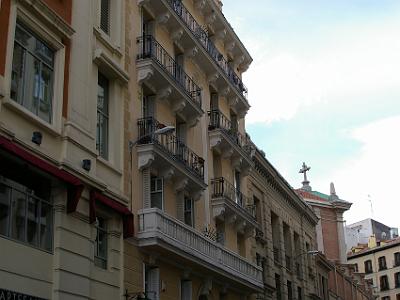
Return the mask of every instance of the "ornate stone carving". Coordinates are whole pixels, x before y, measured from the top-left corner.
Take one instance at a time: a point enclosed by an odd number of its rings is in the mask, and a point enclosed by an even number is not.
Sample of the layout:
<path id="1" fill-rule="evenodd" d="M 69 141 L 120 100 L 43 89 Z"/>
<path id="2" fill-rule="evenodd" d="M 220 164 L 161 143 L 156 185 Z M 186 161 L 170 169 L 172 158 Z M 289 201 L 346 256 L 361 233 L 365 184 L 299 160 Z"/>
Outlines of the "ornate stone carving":
<path id="1" fill-rule="evenodd" d="M 170 36 L 171 36 L 171 38 L 175 43 L 179 42 L 179 41 L 181 38 L 183 34 L 183 29 L 181 28 L 179 29 L 178 29 L 172 32 Z"/>
<path id="2" fill-rule="evenodd" d="M 231 161 L 232 163 L 232 167 L 235 169 L 240 169 L 242 162 L 243 158 L 242 160 L 242 157 L 238 156 L 236 157 L 232 157 Z"/>
<path id="3" fill-rule="evenodd" d="M 170 14 L 169 12 L 165 12 L 165 13 L 158 15 L 156 19 L 156 22 L 161 25 L 165 25 L 168 21 L 169 20 L 171 15 Z"/>
<path id="4" fill-rule="evenodd" d="M 139 152 L 138 155 L 138 166 L 139 170 L 141 170 L 150 167 L 150 166 L 153 162 L 155 158 L 154 154 L 150 152 Z"/>
<path id="5" fill-rule="evenodd" d="M 189 127 L 193 127 L 197 125 L 200 119 L 200 116 L 195 116 L 197 117 L 190 117 L 187 121 L 187 123 Z"/>
<path id="6" fill-rule="evenodd" d="M 226 87 L 226 88 L 222 90 L 220 94 L 225 97 L 229 94 L 231 90 L 229 86 Z"/>
<path id="7" fill-rule="evenodd" d="M 223 149 L 225 150 L 220 152 L 224 153 L 222 154 L 222 158 L 227 159 L 231 157 L 232 157 L 234 151 L 232 147 L 231 147 L 227 149 Z"/>
<path id="8" fill-rule="evenodd" d="M 212 210 L 213 214 L 214 219 L 215 218 L 218 218 L 223 219 L 224 217 L 225 211 L 225 207 L 222 205 L 217 205 L 219 206 L 214 206 Z"/>
<path id="9" fill-rule="evenodd" d="M 194 201 L 198 201 L 204 193 L 204 190 L 199 190 L 197 191 L 193 193 L 192 192 L 192 197 Z"/>
<path id="10" fill-rule="evenodd" d="M 239 98 L 237 97 L 230 97 L 228 101 L 230 106 L 236 106 L 239 102 Z"/>
<path id="11" fill-rule="evenodd" d="M 218 148 L 220 144 L 222 141 L 222 137 L 219 135 L 214 135 L 210 136 L 210 147 L 211 149 L 216 148 Z"/>
<path id="12" fill-rule="evenodd" d="M 143 67 L 138 70 L 138 76 L 137 81 L 140 85 L 141 84 L 145 81 L 149 80 L 154 74 L 154 70 L 149 66 L 145 66 L 147 67 Z"/>
<path id="13" fill-rule="evenodd" d="M 196 11 L 197 10 L 198 10 L 202 13 L 203 8 L 204 9 L 206 2 L 205 0 L 197 0 L 195 4 Z"/>
<path id="14" fill-rule="evenodd" d="M 237 220 L 237 216 L 236 214 L 232 214 L 226 217 L 225 218 L 225 223 L 228 224 L 232 224 L 236 222 Z"/>
<path id="15" fill-rule="evenodd" d="M 174 187 L 175 191 L 179 192 L 184 190 L 187 187 L 188 183 L 188 178 L 177 178 L 174 184 Z"/>
<path id="16" fill-rule="evenodd" d="M 185 107 L 186 105 L 186 101 L 183 99 L 176 99 L 173 104 L 172 109 L 175 114 L 177 114 L 181 112 Z"/>
<path id="17" fill-rule="evenodd" d="M 244 230 L 246 226 L 247 222 L 245 220 L 241 220 L 237 222 L 236 221 L 236 226 L 235 226 L 237 231 L 242 232 L 244 232 Z"/>
<path id="18" fill-rule="evenodd" d="M 164 178 L 164 180 L 169 180 L 174 176 L 175 172 L 173 167 L 169 167 L 164 169 L 160 172 L 160 176 Z"/>
<path id="19" fill-rule="evenodd" d="M 226 36 L 227 32 L 225 28 L 222 29 L 216 32 L 216 35 L 218 39 L 224 39 Z"/>
<path id="20" fill-rule="evenodd" d="M 237 44 L 233 41 L 231 41 L 225 44 L 225 48 L 226 52 L 231 54 L 233 50 L 236 45 Z"/>
<path id="21" fill-rule="evenodd" d="M 216 18 L 216 14 L 213 10 L 209 15 L 207 15 L 205 19 L 206 23 L 206 24 L 211 25 L 215 22 Z"/>
<path id="22" fill-rule="evenodd" d="M 199 50 L 197 46 L 194 47 L 189 49 L 185 51 L 185 55 L 190 59 L 192 59 L 197 55 Z"/>
<path id="23" fill-rule="evenodd" d="M 167 87 L 162 89 L 158 92 L 156 96 L 156 100 L 166 101 L 168 99 L 172 92 L 172 88 L 169 86 Z"/>
<path id="24" fill-rule="evenodd" d="M 220 76 L 221 75 L 217 72 L 216 72 L 212 74 L 210 74 L 207 78 L 207 80 L 208 84 L 213 85 L 214 85 L 217 80 Z"/>

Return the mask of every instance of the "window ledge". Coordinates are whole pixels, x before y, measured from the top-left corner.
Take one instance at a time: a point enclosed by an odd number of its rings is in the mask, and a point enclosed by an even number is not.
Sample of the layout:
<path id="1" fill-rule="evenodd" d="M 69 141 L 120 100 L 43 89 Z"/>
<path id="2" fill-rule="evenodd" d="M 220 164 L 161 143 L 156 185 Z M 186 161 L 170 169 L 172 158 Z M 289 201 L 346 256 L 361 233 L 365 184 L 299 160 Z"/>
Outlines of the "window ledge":
<path id="1" fill-rule="evenodd" d="M 117 79 L 121 81 L 122 83 L 127 84 L 129 80 L 129 74 L 124 70 L 104 52 L 104 50 L 100 48 L 96 48 L 93 55 L 93 60 L 110 79 Z"/>
<path id="2" fill-rule="evenodd" d="M 54 125 L 55 124 L 48 123 L 32 113 L 32 112 L 27 109 L 13 100 L 7 97 L 2 100 L 4 105 L 15 112 L 25 117 L 30 121 L 38 126 L 47 132 L 55 137 L 60 137 L 61 135 L 61 130 Z"/>
<path id="3" fill-rule="evenodd" d="M 114 45 L 113 44 L 109 36 L 103 32 L 100 28 L 96 27 L 93 27 L 93 32 L 95 36 L 105 47 L 111 51 L 113 55 L 117 55 L 120 59 L 123 55 L 123 54 L 120 49 L 120 48 Z"/>
<path id="4" fill-rule="evenodd" d="M 51 9 L 41 0 L 22 0 L 21 3 L 27 8 L 31 11 L 33 11 L 37 14 L 42 18 L 48 22 L 45 23 L 51 24 L 54 29 L 65 37 L 70 39 L 75 31 L 74 29 Z"/>

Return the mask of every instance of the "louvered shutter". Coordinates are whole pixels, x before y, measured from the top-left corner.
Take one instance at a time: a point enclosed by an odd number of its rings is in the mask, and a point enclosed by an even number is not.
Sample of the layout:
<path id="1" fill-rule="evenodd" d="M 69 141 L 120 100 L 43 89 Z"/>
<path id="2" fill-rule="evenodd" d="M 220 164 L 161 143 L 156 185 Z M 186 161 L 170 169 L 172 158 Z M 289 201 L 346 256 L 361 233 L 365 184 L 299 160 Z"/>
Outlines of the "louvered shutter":
<path id="1" fill-rule="evenodd" d="M 147 292 L 147 298 L 151 299 L 152 300 L 159 300 L 160 281 L 159 274 L 159 268 L 152 268 L 148 269 L 149 274 L 148 275 L 148 285 L 149 289 Z"/>
<path id="2" fill-rule="evenodd" d="M 110 30 L 110 0 L 101 0 L 100 15 L 100 28 L 107 34 L 109 34 Z"/>
<path id="3" fill-rule="evenodd" d="M 182 192 L 177 192 L 176 206 L 177 208 L 177 219 L 183 222 L 184 222 L 184 193 Z"/>
<path id="4" fill-rule="evenodd" d="M 192 281 L 188 280 L 185 280 L 181 281 L 181 300 L 192 300 Z"/>
<path id="5" fill-rule="evenodd" d="M 142 172 L 143 180 L 143 208 L 150 208 L 151 206 L 151 195 L 150 191 L 151 181 L 150 169 L 149 168 L 145 168 Z"/>

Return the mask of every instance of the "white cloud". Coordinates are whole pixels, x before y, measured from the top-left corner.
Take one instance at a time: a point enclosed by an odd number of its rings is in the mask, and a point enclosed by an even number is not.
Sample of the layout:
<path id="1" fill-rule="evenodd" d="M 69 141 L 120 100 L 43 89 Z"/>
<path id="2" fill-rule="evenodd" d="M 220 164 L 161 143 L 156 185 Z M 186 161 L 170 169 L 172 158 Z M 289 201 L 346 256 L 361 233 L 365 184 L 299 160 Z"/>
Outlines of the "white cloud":
<path id="1" fill-rule="evenodd" d="M 375 219 L 389 226 L 400 227 L 400 221 L 399 217 L 400 209 L 400 203 L 399 186 L 400 178 L 399 174 L 400 170 L 400 141 L 398 134 L 400 131 L 400 114 L 399 116 L 383 119 L 358 128 L 351 132 L 351 137 L 362 143 L 362 147 L 358 156 L 338 167 L 331 173 L 318 180 L 314 180 L 313 186 L 316 190 L 327 191 L 328 187 L 327 182 L 331 181 L 335 182 L 336 191 L 340 197 L 353 203 L 352 207 L 346 214 L 347 223 L 352 223 L 372 216 L 371 215 L 370 203 L 367 198 L 370 194 L 373 205 L 373 214 Z"/>
<path id="2" fill-rule="evenodd" d="M 296 46 L 283 52 L 278 50 L 271 50 L 275 45 L 267 38 L 248 36 L 246 43 L 255 60 L 250 68 L 244 75 L 244 81 L 249 89 L 249 101 L 252 106 L 247 119 L 247 123 L 262 122 L 269 122 L 281 119 L 289 119 L 293 117 L 301 106 L 308 105 L 321 101 L 327 101 L 333 105 L 338 101 L 351 101 L 350 97 L 366 95 L 370 92 L 378 91 L 390 88 L 399 88 L 400 84 L 399 72 L 400 68 L 400 20 L 386 20 L 380 23 L 362 24 L 352 27 L 348 25 L 341 27 L 336 27 L 323 38 L 313 44 Z"/>

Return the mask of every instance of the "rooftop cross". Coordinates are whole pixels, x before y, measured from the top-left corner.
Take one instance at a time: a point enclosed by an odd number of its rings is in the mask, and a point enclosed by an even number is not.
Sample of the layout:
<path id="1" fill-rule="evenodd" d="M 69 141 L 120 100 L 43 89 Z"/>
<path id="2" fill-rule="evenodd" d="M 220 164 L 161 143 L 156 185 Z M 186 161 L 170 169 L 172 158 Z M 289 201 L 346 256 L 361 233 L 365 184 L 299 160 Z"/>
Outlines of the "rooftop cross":
<path id="1" fill-rule="evenodd" d="M 309 181 L 307 179 L 307 174 L 306 174 L 310 169 L 310 167 L 305 164 L 305 162 L 304 161 L 302 167 L 299 171 L 299 173 L 303 173 L 304 177 L 304 181 L 302 182 L 303 186 L 302 188 L 303 190 L 312 191 L 311 186 L 309 186 Z"/>

